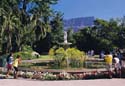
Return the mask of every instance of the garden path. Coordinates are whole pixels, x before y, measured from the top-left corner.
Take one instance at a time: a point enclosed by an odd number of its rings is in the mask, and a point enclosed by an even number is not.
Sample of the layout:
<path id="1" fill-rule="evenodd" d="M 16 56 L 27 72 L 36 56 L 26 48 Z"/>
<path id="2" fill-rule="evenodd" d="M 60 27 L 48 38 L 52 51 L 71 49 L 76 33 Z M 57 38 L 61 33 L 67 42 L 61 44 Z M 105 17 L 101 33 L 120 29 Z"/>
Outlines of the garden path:
<path id="1" fill-rule="evenodd" d="M 28 80 L 24 79 L 0 79 L 0 86 L 125 86 L 124 83 L 125 85 L 124 81 L 125 83 L 125 79 L 100 79 L 96 80 L 98 79 L 94 80 L 78 80 L 64 81 L 40 81 L 30 80 L 26 79 Z"/>

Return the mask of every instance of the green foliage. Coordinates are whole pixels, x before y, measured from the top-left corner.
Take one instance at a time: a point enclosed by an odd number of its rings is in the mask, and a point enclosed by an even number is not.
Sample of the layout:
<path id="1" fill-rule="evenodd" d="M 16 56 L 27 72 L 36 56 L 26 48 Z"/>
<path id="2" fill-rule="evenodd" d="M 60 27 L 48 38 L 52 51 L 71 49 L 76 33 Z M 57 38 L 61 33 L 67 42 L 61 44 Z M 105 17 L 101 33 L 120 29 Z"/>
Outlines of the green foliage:
<path id="1" fill-rule="evenodd" d="M 51 5 L 57 4 L 58 0 L 23 0 L 10 0 L 12 1 L 5 0 L 1 0 L 0 7 L 0 41 L 0 45 L 2 49 L 3 53 L 8 53 L 12 51 L 21 51 L 23 46 L 25 45 L 29 45 L 35 48 L 34 45 L 36 46 L 38 42 L 39 42 L 46 37 L 47 33 L 50 33 L 51 29 L 50 23 L 52 20 L 52 18 L 50 18 L 56 14 L 53 14 L 54 10 L 52 10 Z M 32 4 L 32 6 L 30 5 L 28 4 Z"/>
<path id="2" fill-rule="evenodd" d="M 51 17 L 54 19 L 51 21 L 52 30 L 51 31 L 51 40 L 52 46 L 56 46 L 55 45 L 57 46 L 60 42 L 63 42 L 63 34 L 64 36 L 63 29 L 63 14 L 60 12 L 55 12 L 55 16 Z"/>
<path id="3" fill-rule="evenodd" d="M 85 53 L 80 51 L 81 50 L 79 50 L 75 48 L 68 48 L 66 51 L 68 59 L 69 59 L 70 64 L 68 64 L 72 66 L 70 67 L 83 67 L 83 63 L 85 59 Z"/>
<path id="4" fill-rule="evenodd" d="M 68 36 L 67 37 L 68 42 L 72 43 L 71 47 L 72 46 L 76 46 L 74 45 L 76 42 L 76 40 L 74 38 L 74 33 L 72 28 L 69 28 L 67 31 Z"/>
<path id="5" fill-rule="evenodd" d="M 0 0 L 0 51 L 2 51 L 2 53 L 8 53 L 12 51 L 31 50 L 29 49 L 24 48 L 25 44 L 26 46 L 28 45 L 38 52 L 42 53 L 43 52 L 48 52 L 49 48 L 53 46 L 54 46 L 58 47 L 58 43 L 60 43 L 64 41 L 63 36 L 64 36 L 63 29 L 63 13 L 53 10 L 51 5 L 58 4 L 56 3 L 60 0 Z M 124 18 L 116 19 L 112 19 L 108 21 L 101 19 L 96 19 L 95 22 L 95 26 L 93 27 L 87 27 L 82 29 L 82 27 L 78 32 L 74 33 L 73 33 L 72 29 L 70 29 L 66 32 L 68 32 L 68 41 L 72 43 L 71 47 L 76 47 L 81 50 L 86 51 L 92 49 L 98 52 L 102 50 L 110 50 L 114 48 L 115 47 L 125 48 L 125 16 L 122 17 Z"/>
<path id="6" fill-rule="evenodd" d="M 54 56 L 55 61 L 58 66 L 61 67 L 65 67 L 66 65 L 66 61 L 65 63 L 66 59 L 66 54 L 64 48 L 60 48 L 56 50 Z"/>
<path id="7" fill-rule="evenodd" d="M 23 45 L 22 51 L 33 52 L 33 50 L 31 46 L 25 45 L 24 47 Z"/>
<path id="8" fill-rule="evenodd" d="M 75 48 L 68 48 L 66 51 L 68 57 L 72 59 L 77 59 L 78 60 L 82 58 L 85 54 L 86 53 L 84 53 L 79 50 Z"/>
<path id="9" fill-rule="evenodd" d="M 25 52 L 27 51 L 23 52 L 20 52 L 14 53 L 14 57 L 15 59 L 17 55 L 20 55 L 23 60 L 35 59 L 37 57 L 33 56 L 32 56 L 31 52 Z"/>
<path id="10" fill-rule="evenodd" d="M 120 19 L 120 21 L 113 19 L 112 19 L 109 21 L 104 20 L 100 19 L 96 19 L 95 22 L 95 26 L 93 27 L 88 27 L 81 29 L 76 33 L 74 34 L 74 38 L 76 41 L 76 45 L 78 49 L 82 50 L 87 51 L 92 49 L 96 51 L 95 52 L 99 53 L 102 50 L 106 51 L 107 50 L 111 50 L 115 47 L 121 48 L 125 48 L 124 44 L 125 42 L 125 37 L 122 36 L 125 36 L 125 21 L 122 20 L 125 20 L 124 16 L 123 18 Z"/>
<path id="11" fill-rule="evenodd" d="M 52 47 L 49 51 L 49 55 L 52 59 L 54 55 L 54 53 L 55 53 L 53 48 Z"/>
<path id="12" fill-rule="evenodd" d="M 56 50 L 55 51 L 53 55 L 53 57 L 55 61 L 56 66 L 61 67 L 59 68 L 64 67 L 83 67 L 83 63 L 85 60 L 85 53 L 80 51 L 77 49 L 73 48 L 69 48 L 65 50 L 63 49 L 65 48 L 60 48 Z"/>
<path id="13" fill-rule="evenodd" d="M 20 55 L 21 56 L 23 60 L 34 59 L 37 57 L 34 55 L 32 55 L 32 52 L 34 52 L 31 47 L 26 45 L 27 46 L 23 46 L 22 51 L 14 53 L 14 57 L 15 59 L 17 55 Z"/>

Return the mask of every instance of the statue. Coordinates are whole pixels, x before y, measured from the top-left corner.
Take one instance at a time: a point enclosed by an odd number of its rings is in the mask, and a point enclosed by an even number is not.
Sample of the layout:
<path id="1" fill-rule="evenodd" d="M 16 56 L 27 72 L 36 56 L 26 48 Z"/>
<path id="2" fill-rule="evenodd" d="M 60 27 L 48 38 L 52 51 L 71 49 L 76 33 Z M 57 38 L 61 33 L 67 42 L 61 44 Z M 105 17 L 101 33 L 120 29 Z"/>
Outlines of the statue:
<path id="1" fill-rule="evenodd" d="M 64 42 L 63 43 L 59 43 L 59 45 L 63 45 L 64 49 L 66 49 L 70 46 L 69 45 L 73 44 L 67 41 L 68 34 L 67 36 L 67 31 L 64 31 Z"/>
<path id="2" fill-rule="evenodd" d="M 67 40 L 67 31 L 64 31 L 64 43 L 68 43 Z"/>

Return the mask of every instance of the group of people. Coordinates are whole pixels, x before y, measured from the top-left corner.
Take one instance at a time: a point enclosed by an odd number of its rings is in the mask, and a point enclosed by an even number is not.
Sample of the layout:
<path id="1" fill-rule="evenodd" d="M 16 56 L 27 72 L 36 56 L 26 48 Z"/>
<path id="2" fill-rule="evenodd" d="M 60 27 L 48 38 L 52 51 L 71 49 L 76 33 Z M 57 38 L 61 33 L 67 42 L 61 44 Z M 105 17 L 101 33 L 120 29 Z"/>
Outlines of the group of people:
<path id="1" fill-rule="evenodd" d="M 19 55 L 17 55 L 15 60 L 14 61 L 13 53 L 10 53 L 7 57 L 6 59 L 7 65 L 6 64 L 7 68 L 7 72 L 6 77 L 7 79 L 10 73 L 12 69 L 13 71 L 14 69 L 14 74 L 13 72 L 14 78 L 18 78 L 18 66 L 21 62 L 21 56 Z"/>
<path id="2" fill-rule="evenodd" d="M 87 53 L 88 56 L 90 57 L 94 56 L 94 50 L 89 50 Z"/>
<path id="3" fill-rule="evenodd" d="M 109 72 L 110 77 L 112 77 L 111 74 L 112 76 L 111 72 L 112 74 L 112 69 L 113 67 L 111 66 L 114 66 L 114 69 L 117 76 L 118 74 L 120 78 L 121 76 L 121 69 L 124 68 L 125 68 L 125 59 L 123 58 L 125 58 L 124 54 L 120 55 L 122 56 L 120 59 L 119 54 L 120 53 L 116 53 L 112 54 L 111 52 L 106 52 L 104 56 L 104 61 L 105 59 L 107 69 Z"/>

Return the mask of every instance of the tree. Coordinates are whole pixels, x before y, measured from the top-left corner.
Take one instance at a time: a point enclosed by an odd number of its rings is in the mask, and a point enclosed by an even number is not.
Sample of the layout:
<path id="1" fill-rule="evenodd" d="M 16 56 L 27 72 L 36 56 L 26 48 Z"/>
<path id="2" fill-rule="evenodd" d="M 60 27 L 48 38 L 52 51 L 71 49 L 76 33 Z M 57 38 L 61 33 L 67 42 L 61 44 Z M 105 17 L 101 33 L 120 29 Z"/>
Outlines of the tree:
<path id="1" fill-rule="evenodd" d="M 123 39 L 124 41 L 123 36 L 122 38 L 120 34 L 121 30 L 119 26 L 118 27 L 118 22 L 114 19 L 109 20 L 111 21 L 107 21 L 100 19 L 96 19 L 95 22 L 95 26 L 93 27 L 89 27 L 81 29 L 80 31 L 75 34 L 75 38 L 77 47 L 81 50 L 85 50 L 86 51 L 92 49 L 93 49 L 97 52 L 100 52 L 102 50 L 111 50 L 115 47 L 121 47 L 120 43 L 121 45 L 121 42 L 123 47 Z M 122 29 L 122 35 L 124 34 L 123 31 L 124 32 Z"/>
<path id="2" fill-rule="evenodd" d="M 51 5 L 54 4 L 56 4 L 58 0 L 10 0 L 12 1 L 5 0 L 1 0 L 0 7 L 0 23 L 1 21 L 0 28 L 1 28 L 0 31 L 1 32 L 0 39 L 0 44 L 4 47 L 1 48 L 6 50 L 5 51 L 9 52 L 14 49 L 14 51 L 20 51 L 22 46 L 24 45 L 28 45 L 33 46 L 36 41 L 39 41 L 45 38 L 46 37 L 46 33 L 50 32 L 51 29 L 50 24 L 50 18 L 53 10 L 51 9 Z M 40 28 L 40 32 L 39 30 Z"/>
<path id="3" fill-rule="evenodd" d="M 60 12 L 55 12 L 55 17 L 54 15 L 51 21 L 51 28 L 52 26 L 51 35 L 51 41 L 52 45 L 55 45 L 53 46 L 60 44 L 58 43 L 62 43 L 64 41 L 63 36 L 64 36 L 63 25 L 63 14 Z"/>
<path id="4" fill-rule="evenodd" d="M 15 7 L 16 2 L 12 2 L 5 0 L 1 2 L 1 8 L 0 6 L 1 12 L 1 23 L 2 21 L 1 28 L 1 44 L 3 48 L 2 47 L 3 52 L 10 52 L 12 49 L 12 35 L 14 28 L 15 30 L 16 22 L 18 21 L 18 17 L 17 19 L 16 15 L 13 14 L 14 10 L 13 10 Z"/>
<path id="5" fill-rule="evenodd" d="M 76 42 L 74 38 L 74 33 L 72 28 L 69 28 L 67 31 L 68 37 L 67 38 L 68 42 L 72 43 L 71 46 L 71 47 L 75 47 L 75 44 Z"/>

